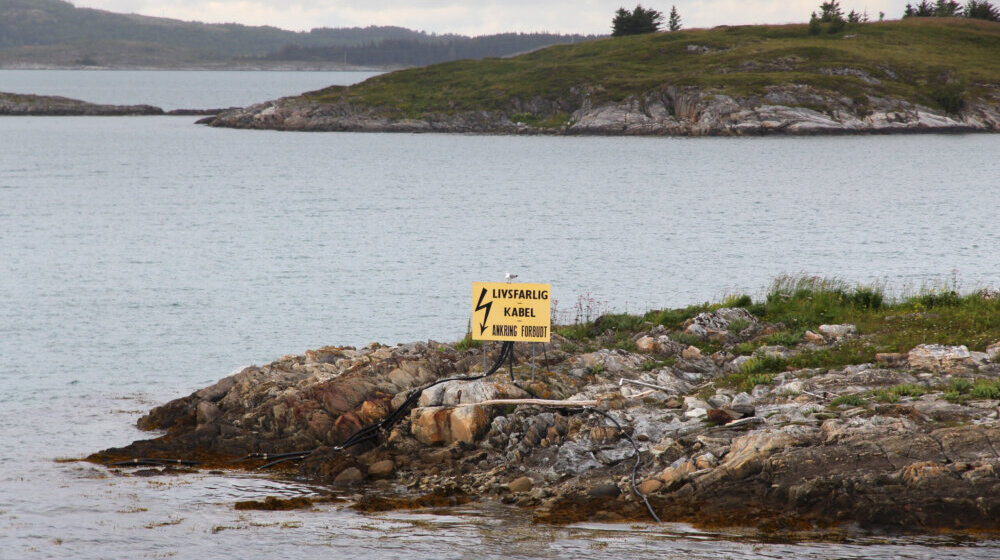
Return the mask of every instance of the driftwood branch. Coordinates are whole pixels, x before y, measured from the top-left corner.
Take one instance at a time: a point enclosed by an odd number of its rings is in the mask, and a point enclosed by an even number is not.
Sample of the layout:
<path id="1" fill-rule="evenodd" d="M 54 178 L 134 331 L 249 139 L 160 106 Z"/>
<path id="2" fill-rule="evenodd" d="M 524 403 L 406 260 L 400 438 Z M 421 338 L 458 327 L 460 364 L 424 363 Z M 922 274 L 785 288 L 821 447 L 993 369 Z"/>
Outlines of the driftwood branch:
<path id="1" fill-rule="evenodd" d="M 594 407 L 599 405 L 598 400 L 557 400 L 535 399 L 495 399 L 472 403 L 463 403 L 455 406 L 459 407 L 497 405 L 530 405 L 560 407 Z M 639 399 L 647 396 L 655 392 L 650 390 L 625 398 L 630 400 Z"/>

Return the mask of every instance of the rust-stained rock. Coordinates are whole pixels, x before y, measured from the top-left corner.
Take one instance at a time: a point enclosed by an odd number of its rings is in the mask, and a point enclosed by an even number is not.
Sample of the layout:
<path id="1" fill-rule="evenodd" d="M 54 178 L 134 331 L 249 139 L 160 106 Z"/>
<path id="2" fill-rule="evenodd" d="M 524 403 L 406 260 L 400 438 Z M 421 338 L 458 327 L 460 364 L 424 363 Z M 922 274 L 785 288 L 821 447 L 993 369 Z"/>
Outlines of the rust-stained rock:
<path id="1" fill-rule="evenodd" d="M 474 406 L 464 406 L 462 407 L 429 407 L 415 408 L 411 413 L 411 432 L 419 442 L 430 445 L 446 445 L 456 442 L 472 443 L 483 433 L 492 419 L 486 412 L 486 407 Z"/>

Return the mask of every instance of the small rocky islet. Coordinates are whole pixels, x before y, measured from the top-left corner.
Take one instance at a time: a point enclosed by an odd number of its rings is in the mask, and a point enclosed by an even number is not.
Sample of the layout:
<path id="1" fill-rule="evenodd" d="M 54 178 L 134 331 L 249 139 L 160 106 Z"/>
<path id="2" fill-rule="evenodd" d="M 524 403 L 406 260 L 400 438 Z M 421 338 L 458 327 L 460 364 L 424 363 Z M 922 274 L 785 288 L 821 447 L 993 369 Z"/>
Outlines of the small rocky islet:
<path id="1" fill-rule="evenodd" d="M 704 306 L 681 314 L 683 320 L 657 321 L 653 313 L 624 325 L 620 316 L 604 316 L 579 328 L 560 328 L 545 348 L 515 347 L 512 365 L 475 381 L 447 381 L 424 390 L 409 410 L 405 399 L 415 390 L 445 378 L 483 374 L 485 348 L 428 341 L 394 346 L 326 347 L 244 369 L 210 386 L 154 409 L 138 421 L 141 429 L 161 431 L 159 437 L 96 453 L 87 459 L 129 474 L 123 462 L 153 458 L 197 461 L 200 469 L 255 469 L 287 453 L 298 454 L 271 467 L 276 472 L 342 488 L 361 511 L 444 506 L 493 500 L 526 508 L 536 522 L 558 524 L 586 521 L 649 521 L 650 509 L 663 521 L 688 522 L 705 527 L 751 527 L 766 531 L 800 531 L 857 528 L 920 533 L 954 531 L 994 534 L 1000 527 L 1000 335 L 996 335 L 997 295 L 985 292 L 979 322 L 993 342 L 976 342 L 982 351 L 928 340 L 903 351 L 879 351 L 884 342 L 869 322 L 817 325 L 804 329 L 762 319 L 752 306 Z M 934 308 L 899 314 L 897 308 L 878 314 L 881 324 L 930 332 L 924 323 L 949 324 Z M 401 410 L 401 421 L 383 430 L 373 442 L 341 450 L 337 447 L 354 433 Z"/>
<path id="2" fill-rule="evenodd" d="M 71 98 L 56 96 L 0 92 L 0 116 L 156 116 L 160 115 L 181 116 L 215 115 L 223 111 L 234 109 L 177 109 L 166 111 L 159 107 L 146 104 L 126 105 L 99 104 Z"/>

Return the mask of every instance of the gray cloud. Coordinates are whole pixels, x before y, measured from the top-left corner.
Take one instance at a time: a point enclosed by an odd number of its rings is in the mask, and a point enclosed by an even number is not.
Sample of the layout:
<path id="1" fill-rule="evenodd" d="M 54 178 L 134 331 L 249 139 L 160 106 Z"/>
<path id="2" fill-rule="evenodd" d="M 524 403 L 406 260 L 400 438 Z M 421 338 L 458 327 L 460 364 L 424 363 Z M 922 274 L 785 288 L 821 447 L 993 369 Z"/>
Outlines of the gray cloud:
<path id="1" fill-rule="evenodd" d="M 509 31 L 548 31 L 570 33 L 608 33 L 613 12 L 621 6 L 632 7 L 636 3 L 611 0 L 566 0 L 540 1 L 518 0 L 488 0 L 477 2 L 446 0 L 413 0 L 405 2 L 386 0 L 355 1 L 347 0 L 143 0 L 79 0 L 74 2 L 78 7 L 90 7 L 112 11 L 217 23 L 232 22 L 254 25 L 271 25 L 287 29 L 306 30 L 316 27 L 335 27 L 381 25 L 394 25 L 440 33 L 482 34 Z M 710 27 L 721 25 L 804 22 L 820 3 L 815 0 L 795 0 L 783 2 L 743 0 L 682 1 L 670 2 L 646 1 L 641 4 L 668 13 L 672 4 L 676 5 L 685 27 Z M 873 20 L 881 9 L 892 20 L 901 16 L 906 0 L 840 0 L 844 9 L 867 10 Z"/>

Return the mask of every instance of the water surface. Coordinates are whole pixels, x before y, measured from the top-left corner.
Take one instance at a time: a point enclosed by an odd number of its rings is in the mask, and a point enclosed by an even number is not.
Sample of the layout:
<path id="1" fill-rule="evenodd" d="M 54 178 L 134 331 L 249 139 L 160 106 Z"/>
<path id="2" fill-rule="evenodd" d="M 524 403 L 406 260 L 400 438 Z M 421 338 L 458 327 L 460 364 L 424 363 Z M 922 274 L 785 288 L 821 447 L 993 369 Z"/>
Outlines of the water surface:
<path id="1" fill-rule="evenodd" d="M 53 462 L 149 436 L 134 429 L 136 417 L 154 405 L 198 389 L 243 366 L 329 344 L 460 339 L 468 324 L 472 280 L 500 280 L 508 270 L 528 282 L 551 282 L 559 316 L 572 320 L 576 304 L 591 312 L 686 305 L 741 291 L 758 296 L 778 273 L 815 274 L 883 284 L 897 292 L 935 285 L 998 286 L 1000 180 L 1000 135 L 713 139 L 528 137 L 390 134 L 289 133 L 211 129 L 180 117 L 0 118 L 0 461 L 0 545 L 15 558 L 275 557 L 305 550 L 388 558 L 494 557 L 889 558 L 995 558 L 1000 546 L 939 540 L 862 538 L 851 544 L 766 544 L 754 535 L 698 533 L 681 526 L 589 526 L 535 529 L 518 512 L 494 506 L 465 515 L 359 515 L 329 503 L 309 512 L 236 512 L 233 501 L 322 492 L 310 485 L 245 475 L 196 475 L 145 478 L 121 477 L 89 464 Z M 184 95 L 157 99 L 167 75 L 158 73 L 147 90 L 103 98 L 100 72 L 60 77 L 73 86 L 49 92 L 112 104 L 148 102 L 168 108 L 243 104 L 217 90 L 262 92 L 287 76 L 260 75 L 259 87 L 245 82 L 253 73 L 178 73 Z M 0 71 L 0 90 L 9 89 L 11 71 Z M 114 79 L 142 81 L 148 77 L 124 72 Z M 324 85 L 291 84 L 300 91 Z"/>

